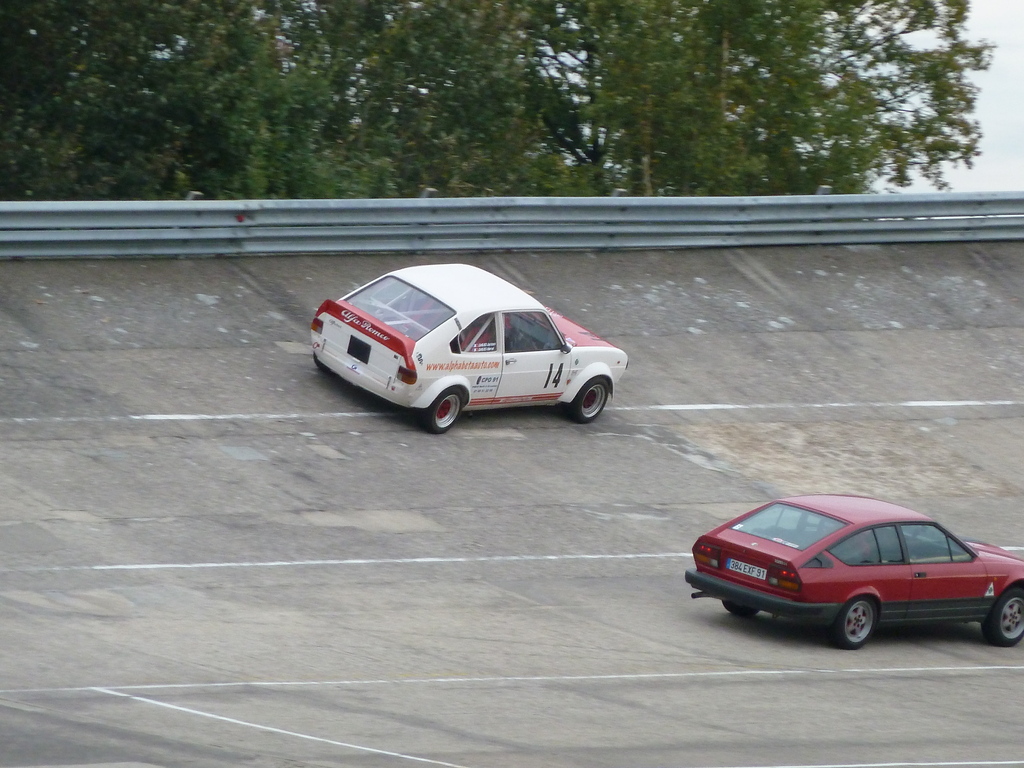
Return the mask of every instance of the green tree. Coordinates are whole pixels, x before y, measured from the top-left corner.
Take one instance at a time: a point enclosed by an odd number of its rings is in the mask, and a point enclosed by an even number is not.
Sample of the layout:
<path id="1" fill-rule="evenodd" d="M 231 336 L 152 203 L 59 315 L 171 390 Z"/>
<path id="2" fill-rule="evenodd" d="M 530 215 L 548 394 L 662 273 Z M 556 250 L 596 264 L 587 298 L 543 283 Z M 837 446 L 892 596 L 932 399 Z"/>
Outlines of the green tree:
<path id="1" fill-rule="evenodd" d="M 944 166 L 969 160 L 977 153 L 978 127 L 970 118 L 975 92 L 967 77 L 988 64 L 988 49 L 964 39 L 966 0 L 570 0 L 37 0 L 0 4 L 0 190 L 1 198 L 174 198 L 196 188 L 210 197 L 288 197 L 411 196 L 428 186 L 450 195 L 604 195 L 621 186 L 635 194 L 729 195 L 803 193 L 827 183 L 840 193 L 906 185 L 917 172 L 941 187 Z"/>
<path id="2" fill-rule="evenodd" d="M 978 126 L 969 119 L 976 93 L 967 76 L 988 66 L 988 48 L 963 39 L 967 0 L 636 0 L 628 5 L 606 0 L 536 1 L 530 27 L 535 104 L 549 128 L 551 141 L 572 164 L 593 166 L 597 193 L 619 185 L 639 194 L 768 194 L 812 192 L 822 183 L 842 192 L 866 192 L 874 185 L 906 186 L 914 170 L 941 186 L 943 163 L 968 162 L 977 152 Z"/>
<path id="3" fill-rule="evenodd" d="M 371 44 L 353 71 L 357 74 L 347 91 L 353 95 L 347 122 L 339 118 L 334 125 L 340 144 L 386 165 L 389 192 L 414 196 L 427 187 L 449 195 L 556 194 L 564 189 L 566 165 L 543 149 L 544 127 L 526 105 L 526 63 L 522 55 L 522 14 L 517 4 L 474 0 L 427 0 L 423 2 L 393 2 L 379 7 Z"/>
<path id="4" fill-rule="evenodd" d="M 282 0 L 269 12 L 249 0 L 187 0 L 147 3 L 132 0 L 44 0 L 0 7 L 0 65 L 5 75 L 0 79 L 0 160 L 7 172 L 0 180 L 0 196 L 7 198 L 139 198 L 178 197 L 193 189 L 218 197 L 296 196 L 335 191 L 331 177 L 320 174 L 319 110 L 332 99 L 326 83 L 317 78 L 313 61 L 325 51 L 296 50 L 285 31 L 299 32 L 309 5 L 297 0 Z"/>

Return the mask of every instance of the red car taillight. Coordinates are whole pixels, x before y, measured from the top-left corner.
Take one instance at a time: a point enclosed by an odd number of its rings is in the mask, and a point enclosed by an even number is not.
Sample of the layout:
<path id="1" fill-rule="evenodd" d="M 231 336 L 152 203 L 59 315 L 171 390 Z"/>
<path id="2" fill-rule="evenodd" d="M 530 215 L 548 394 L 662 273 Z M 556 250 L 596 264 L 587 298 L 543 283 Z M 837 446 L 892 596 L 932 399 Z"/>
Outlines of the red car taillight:
<path id="1" fill-rule="evenodd" d="M 412 385 L 416 383 L 418 376 L 417 372 L 413 369 L 407 368 L 403 366 L 399 366 L 397 373 L 397 378 L 404 383 L 408 385 Z"/>
<path id="2" fill-rule="evenodd" d="M 795 592 L 800 591 L 802 584 L 797 570 L 788 564 L 782 564 L 774 563 L 768 570 L 767 580 L 770 585 Z"/>
<path id="3" fill-rule="evenodd" d="M 721 548 L 702 542 L 696 545 L 693 552 L 695 561 L 716 568 L 720 567 L 721 553 Z"/>
<path id="4" fill-rule="evenodd" d="M 311 323 L 311 331 L 318 333 L 322 333 L 323 325 L 324 325 L 323 320 L 319 317 L 315 317 Z"/>

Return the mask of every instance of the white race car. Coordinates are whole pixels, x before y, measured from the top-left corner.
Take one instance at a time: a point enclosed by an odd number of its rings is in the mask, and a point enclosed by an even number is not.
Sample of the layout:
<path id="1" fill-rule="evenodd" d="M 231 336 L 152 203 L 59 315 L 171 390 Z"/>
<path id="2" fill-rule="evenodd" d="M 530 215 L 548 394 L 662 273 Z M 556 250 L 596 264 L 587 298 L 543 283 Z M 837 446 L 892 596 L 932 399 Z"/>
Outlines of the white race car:
<path id="1" fill-rule="evenodd" d="M 439 435 L 449 430 L 464 410 L 561 403 L 571 418 L 580 423 L 590 422 L 602 412 L 627 364 L 626 353 L 545 306 L 523 290 L 482 269 L 462 264 L 440 264 L 405 268 L 387 274 L 337 300 L 324 300 L 311 324 L 312 352 L 317 366 L 395 404 L 417 410 L 425 430 Z"/>

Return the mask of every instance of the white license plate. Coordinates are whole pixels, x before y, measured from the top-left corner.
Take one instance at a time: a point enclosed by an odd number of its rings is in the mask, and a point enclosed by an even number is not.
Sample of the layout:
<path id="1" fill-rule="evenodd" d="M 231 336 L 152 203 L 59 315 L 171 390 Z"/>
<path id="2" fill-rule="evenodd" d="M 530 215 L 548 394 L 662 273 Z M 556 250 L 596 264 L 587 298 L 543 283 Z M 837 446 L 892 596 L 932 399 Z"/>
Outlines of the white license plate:
<path id="1" fill-rule="evenodd" d="M 730 558 L 726 562 L 727 569 L 747 575 L 761 580 L 765 580 L 767 576 L 767 570 L 763 568 Z"/>

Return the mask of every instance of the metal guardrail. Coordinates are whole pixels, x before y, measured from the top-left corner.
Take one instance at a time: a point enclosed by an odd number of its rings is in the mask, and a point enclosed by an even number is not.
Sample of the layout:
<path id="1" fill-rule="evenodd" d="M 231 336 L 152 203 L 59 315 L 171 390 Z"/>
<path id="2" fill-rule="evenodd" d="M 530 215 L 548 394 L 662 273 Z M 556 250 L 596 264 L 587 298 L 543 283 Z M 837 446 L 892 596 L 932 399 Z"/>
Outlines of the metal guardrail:
<path id="1" fill-rule="evenodd" d="M 242 255 L 347 252 L 518 249 L 609 249 L 1024 240 L 1024 192 L 1002 192 L 705 198 L 456 198 L 208 201 L 0 202 L 0 258 L 37 258 Z"/>

